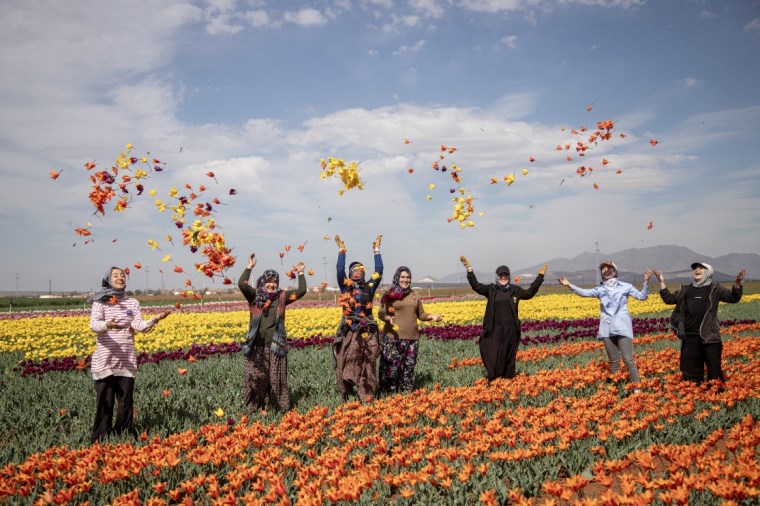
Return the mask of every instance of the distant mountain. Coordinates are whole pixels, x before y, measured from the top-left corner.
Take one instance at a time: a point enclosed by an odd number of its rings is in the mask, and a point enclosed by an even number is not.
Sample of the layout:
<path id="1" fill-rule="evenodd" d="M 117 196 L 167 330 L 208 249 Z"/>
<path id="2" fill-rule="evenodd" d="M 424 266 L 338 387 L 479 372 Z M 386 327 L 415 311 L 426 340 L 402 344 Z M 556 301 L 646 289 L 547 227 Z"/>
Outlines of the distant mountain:
<path id="1" fill-rule="evenodd" d="M 596 283 L 598 276 L 598 264 L 605 260 L 613 260 L 618 267 L 620 279 L 638 284 L 642 281 L 642 274 L 646 268 L 655 268 L 664 272 L 667 282 L 682 282 L 691 279 L 690 263 L 701 260 L 712 265 L 716 272 L 713 279 L 720 282 L 733 281 L 741 268 L 746 269 L 748 279 L 757 278 L 760 271 L 760 255 L 752 253 L 733 253 L 717 257 L 710 257 L 681 246 L 669 245 L 662 245 L 645 248 L 633 248 L 611 253 L 584 252 L 570 259 L 556 258 L 540 262 L 532 266 L 512 270 L 512 276 L 520 276 L 523 280 L 528 281 L 533 278 L 542 264 L 548 263 L 547 282 L 554 282 L 559 276 L 566 276 L 572 283 L 587 285 Z M 439 283 L 459 283 L 462 273 L 454 273 L 440 278 Z M 478 279 L 484 281 L 493 278 L 493 273 L 476 272 Z"/>

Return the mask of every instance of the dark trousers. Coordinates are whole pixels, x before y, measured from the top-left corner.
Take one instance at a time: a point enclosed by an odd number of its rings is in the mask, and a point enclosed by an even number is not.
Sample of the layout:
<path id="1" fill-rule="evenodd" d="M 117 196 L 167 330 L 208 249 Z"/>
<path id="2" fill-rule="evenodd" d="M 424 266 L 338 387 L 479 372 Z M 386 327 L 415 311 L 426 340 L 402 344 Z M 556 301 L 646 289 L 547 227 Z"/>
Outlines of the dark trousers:
<path id="1" fill-rule="evenodd" d="M 722 342 L 705 344 L 699 335 L 687 333 L 681 343 L 680 364 L 680 369 L 683 375 L 684 380 L 692 381 L 696 383 L 701 383 L 704 379 L 704 368 L 707 367 L 707 380 L 717 379 L 721 381 L 726 381 L 722 371 Z"/>
<path id="2" fill-rule="evenodd" d="M 103 379 L 95 381 L 96 401 L 96 412 L 91 439 L 93 443 L 112 433 L 121 433 L 126 431 L 134 434 L 134 424 L 133 411 L 134 401 L 133 396 L 135 379 L 130 377 L 114 376 L 109 376 Z M 117 413 L 115 425 L 112 427 L 113 408 L 115 399 L 117 403 Z"/>

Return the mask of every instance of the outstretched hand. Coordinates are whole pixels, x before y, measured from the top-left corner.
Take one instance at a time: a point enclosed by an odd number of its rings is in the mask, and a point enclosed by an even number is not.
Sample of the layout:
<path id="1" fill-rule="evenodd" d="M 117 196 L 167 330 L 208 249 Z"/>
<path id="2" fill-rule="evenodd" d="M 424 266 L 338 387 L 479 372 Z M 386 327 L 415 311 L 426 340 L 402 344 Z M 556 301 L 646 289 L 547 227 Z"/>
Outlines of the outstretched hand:
<path id="1" fill-rule="evenodd" d="M 545 275 L 548 266 L 545 262 L 539 270 L 538 269 L 538 274 L 543 275 Z"/>
<path id="2" fill-rule="evenodd" d="M 468 269 L 472 266 L 466 257 L 462 255 L 460 258 L 461 263 Z"/>
<path id="3" fill-rule="evenodd" d="M 345 244 L 337 234 L 335 236 L 335 241 L 339 248 L 340 252 L 345 252 L 346 250 Z"/>
<path id="4" fill-rule="evenodd" d="M 648 283 L 651 275 L 653 271 L 651 269 L 647 268 L 644 272 L 644 282 L 647 283 Z"/>
<path id="5" fill-rule="evenodd" d="M 373 243 L 373 250 L 378 250 L 380 246 L 382 238 L 382 233 L 381 235 L 377 235 L 376 239 Z"/>
<path id="6" fill-rule="evenodd" d="M 558 282 L 562 285 L 568 287 L 570 286 L 570 281 L 563 276 L 559 278 L 558 277 Z"/>
<path id="7" fill-rule="evenodd" d="M 657 279 L 660 283 L 665 283 L 665 278 L 663 272 L 655 269 L 652 271 Z"/>
<path id="8" fill-rule="evenodd" d="M 736 287 L 741 287 L 745 274 L 745 269 L 741 269 L 737 275 L 735 282 Z"/>
<path id="9" fill-rule="evenodd" d="M 249 269 L 253 269 L 256 265 L 257 262 L 255 258 L 255 253 L 250 253 L 247 268 Z"/>

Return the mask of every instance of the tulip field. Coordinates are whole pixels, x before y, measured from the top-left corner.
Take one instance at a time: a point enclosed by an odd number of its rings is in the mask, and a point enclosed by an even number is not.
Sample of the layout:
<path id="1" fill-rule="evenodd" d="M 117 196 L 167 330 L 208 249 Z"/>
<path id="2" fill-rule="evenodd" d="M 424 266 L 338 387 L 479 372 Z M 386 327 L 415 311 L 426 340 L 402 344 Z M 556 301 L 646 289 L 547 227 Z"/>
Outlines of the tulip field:
<path id="1" fill-rule="evenodd" d="M 485 299 L 467 296 L 424 299 L 426 311 L 445 315 L 442 323 L 423 323 L 414 392 L 377 398 L 373 403 L 342 402 L 334 381 L 331 342 L 342 311 L 331 302 L 298 301 L 287 308 L 286 323 L 290 348 L 288 374 L 293 409 L 284 414 L 268 411 L 247 415 L 242 408 L 240 343 L 247 331 L 248 313 L 242 301 L 181 307 L 149 333 L 135 337 L 140 362 L 135 391 L 136 436 L 122 435 L 92 446 L 89 441 L 96 400 L 88 363 L 96 345 L 87 310 L 0 314 L 0 504 L 304 504 L 485 504 L 569 504 L 598 505 L 698 504 L 747 505 L 760 503 L 760 294 L 746 294 L 739 304 L 720 306 L 726 385 L 681 382 L 678 365 L 679 342 L 666 325 L 672 306 L 664 306 L 656 292 L 646 301 L 632 301 L 635 358 L 642 380 L 635 394 L 624 370 L 611 376 L 603 346 L 597 339 L 598 301 L 567 294 L 546 294 L 521 303 L 522 335 L 517 378 L 486 383 L 477 345 Z M 161 312 L 162 307 L 142 309 L 149 315 Z"/>

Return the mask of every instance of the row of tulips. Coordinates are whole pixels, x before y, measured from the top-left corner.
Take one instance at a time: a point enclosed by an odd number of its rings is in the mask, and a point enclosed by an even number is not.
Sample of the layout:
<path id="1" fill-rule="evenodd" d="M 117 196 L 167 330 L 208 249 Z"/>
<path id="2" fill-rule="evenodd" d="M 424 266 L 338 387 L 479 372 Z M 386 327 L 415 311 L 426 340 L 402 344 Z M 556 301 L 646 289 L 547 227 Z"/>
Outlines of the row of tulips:
<path id="1" fill-rule="evenodd" d="M 79 449 L 56 447 L 0 469 L 0 498 L 40 496 L 47 503 L 82 502 L 121 504 L 237 504 L 320 504 L 344 501 L 372 503 L 392 501 L 427 503 L 533 503 L 540 494 L 576 499 L 583 504 L 649 504 L 655 500 L 684 504 L 684 486 L 692 498 L 696 492 L 730 500 L 760 499 L 760 470 L 757 464 L 757 422 L 743 415 L 748 407 L 757 409 L 760 375 L 760 324 L 743 324 L 725 328 L 724 359 L 728 381 L 726 388 L 702 387 L 679 380 L 677 352 L 672 346 L 659 351 L 650 347 L 637 355 L 644 393 L 631 395 L 628 389 L 605 381 L 609 373 L 602 359 L 489 383 L 479 380 L 470 386 L 416 390 L 410 394 L 386 397 L 369 404 L 347 403 L 331 411 L 321 406 L 304 413 L 290 411 L 275 425 L 244 419 L 206 425 L 161 439 L 142 434 L 140 444 L 96 445 Z M 723 433 L 715 433 L 697 444 L 676 446 L 686 426 L 702 431 L 732 424 L 723 451 L 707 451 Z M 589 484 L 608 486 L 615 479 L 619 487 L 611 501 L 581 495 Z M 645 450 L 620 451 L 655 436 L 662 442 Z M 644 337 L 648 342 L 674 338 L 664 333 Z M 594 471 L 590 478 L 580 474 L 589 467 Z M 526 351 L 555 349 L 559 347 L 536 347 Z M 655 467 L 647 455 L 660 458 Z M 566 343 L 558 348 L 592 343 Z"/>
<path id="2" fill-rule="evenodd" d="M 87 316 L 60 317 L 54 316 L 3 321 L 0 337 L 0 352 L 23 352 L 25 359 L 35 361 L 46 359 L 89 356 L 94 352 L 95 344 Z M 249 317 L 246 311 L 211 311 L 202 313 L 172 315 L 149 333 L 136 335 L 137 352 L 152 353 L 189 347 L 193 344 L 221 344 L 238 342 L 244 337 Z M 556 295 L 550 294 L 524 302 L 521 306 L 521 317 L 526 321 L 554 320 L 559 321 L 598 317 L 598 301 L 569 294 Z M 331 307 L 287 309 L 286 328 L 289 337 L 297 339 L 309 339 L 313 336 L 332 336 L 342 315 L 340 307 Z M 475 325 L 481 323 L 485 307 L 485 300 L 481 298 L 476 300 L 466 299 L 455 301 L 432 302 L 425 307 L 429 312 L 445 315 L 444 324 L 432 323 L 425 326 L 456 325 Z M 652 296 L 646 301 L 632 301 L 630 307 L 632 314 L 651 313 L 667 309 L 658 297 Z M 760 299 L 760 295 L 744 297 L 742 303 Z M 160 311 L 160 308 L 150 308 L 144 312 Z"/>
<path id="3" fill-rule="evenodd" d="M 521 344 L 526 345 L 549 344 L 596 337 L 598 325 L 598 319 L 586 318 L 581 320 L 559 321 L 549 320 L 523 322 Z M 218 355 L 236 353 L 240 351 L 240 342 L 227 342 L 229 343 L 191 344 L 187 349 L 177 349 L 150 353 L 142 352 L 138 354 L 138 364 L 151 363 L 158 363 L 164 360 L 176 360 L 195 361 Z M 22 360 L 13 370 L 23 376 L 40 376 L 49 372 L 61 372 L 86 369 L 89 365 L 90 357 L 68 357 L 37 360 Z M 427 326 L 421 329 L 421 334 L 428 338 L 438 340 L 478 340 L 482 329 L 482 325 L 447 325 Z M 666 331 L 668 327 L 668 318 L 633 318 L 634 334 L 639 335 Z M 288 339 L 289 346 L 294 349 L 316 346 L 325 346 L 331 344 L 335 338 L 331 335 L 314 335 L 304 339 Z M 732 325 L 753 322 L 750 320 L 725 320 L 723 325 Z M 537 333 L 544 330 L 548 333 Z"/>

